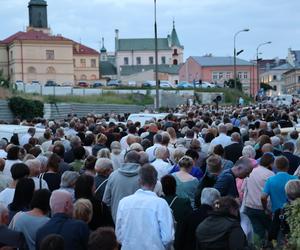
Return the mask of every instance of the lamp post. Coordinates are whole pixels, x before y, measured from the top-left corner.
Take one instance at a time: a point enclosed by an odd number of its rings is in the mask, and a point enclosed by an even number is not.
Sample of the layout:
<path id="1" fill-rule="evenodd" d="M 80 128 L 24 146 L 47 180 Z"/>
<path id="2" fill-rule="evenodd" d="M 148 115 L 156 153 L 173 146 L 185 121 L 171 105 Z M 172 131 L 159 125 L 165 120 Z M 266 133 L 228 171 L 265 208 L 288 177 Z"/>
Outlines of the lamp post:
<path id="1" fill-rule="evenodd" d="M 257 72 L 255 73 L 257 73 L 256 77 L 257 79 L 258 89 L 260 89 L 259 69 L 259 65 L 258 63 L 259 59 L 258 54 L 259 56 L 259 48 L 264 45 L 270 44 L 273 42 L 269 41 L 267 42 L 265 42 L 258 45 L 256 49 L 256 68 Z"/>
<path id="2" fill-rule="evenodd" d="M 157 29 L 156 12 L 156 0 L 154 0 L 154 24 L 155 42 L 155 72 L 156 90 L 156 110 L 158 110 L 160 106 L 159 103 L 159 89 L 158 72 L 158 46 L 157 33 Z"/>
<path id="3" fill-rule="evenodd" d="M 236 88 L 236 38 L 239 33 L 243 32 L 247 32 L 251 29 L 245 29 L 237 31 L 234 35 L 234 88 Z"/>

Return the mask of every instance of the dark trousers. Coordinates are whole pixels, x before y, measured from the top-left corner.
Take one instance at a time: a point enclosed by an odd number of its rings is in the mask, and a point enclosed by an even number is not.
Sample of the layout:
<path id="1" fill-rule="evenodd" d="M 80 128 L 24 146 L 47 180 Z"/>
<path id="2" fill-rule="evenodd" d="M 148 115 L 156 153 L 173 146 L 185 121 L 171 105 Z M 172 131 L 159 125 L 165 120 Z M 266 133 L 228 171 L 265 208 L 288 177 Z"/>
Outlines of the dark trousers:
<path id="1" fill-rule="evenodd" d="M 254 233 L 258 235 L 260 239 L 265 239 L 266 232 L 268 232 L 270 228 L 271 223 L 271 219 L 267 216 L 263 210 L 255 209 L 247 207 L 245 207 L 244 213 L 248 216 L 251 222 L 253 227 Z"/>

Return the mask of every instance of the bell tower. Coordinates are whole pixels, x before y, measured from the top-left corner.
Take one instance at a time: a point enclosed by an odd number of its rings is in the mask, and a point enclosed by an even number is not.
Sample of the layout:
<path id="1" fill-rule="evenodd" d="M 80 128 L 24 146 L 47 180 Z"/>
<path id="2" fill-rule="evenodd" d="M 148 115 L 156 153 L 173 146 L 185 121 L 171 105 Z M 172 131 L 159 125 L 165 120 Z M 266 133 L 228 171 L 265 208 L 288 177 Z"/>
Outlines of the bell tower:
<path id="1" fill-rule="evenodd" d="M 30 0 L 29 5 L 28 3 L 29 15 L 29 29 L 48 29 L 47 14 L 47 2 L 44 0 Z"/>

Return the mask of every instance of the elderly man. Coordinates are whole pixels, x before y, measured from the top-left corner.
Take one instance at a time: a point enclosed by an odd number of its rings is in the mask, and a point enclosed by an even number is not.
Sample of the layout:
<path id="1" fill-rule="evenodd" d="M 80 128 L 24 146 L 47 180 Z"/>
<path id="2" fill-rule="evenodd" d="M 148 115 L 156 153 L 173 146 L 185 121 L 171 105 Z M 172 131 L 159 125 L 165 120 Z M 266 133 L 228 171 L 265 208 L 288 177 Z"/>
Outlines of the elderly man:
<path id="1" fill-rule="evenodd" d="M 195 249 L 196 249 L 196 241 L 195 232 L 197 228 L 197 227 L 208 215 L 211 210 L 212 212 L 213 205 L 216 200 L 220 198 L 220 194 L 219 191 L 213 188 L 204 188 L 202 191 L 200 201 L 197 202 L 202 204 L 200 206 L 197 210 L 195 210 L 189 215 L 188 215 L 183 223 L 181 233 L 180 231 L 178 242 L 178 249 L 186 250 Z"/>
<path id="2" fill-rule="evenodd" d="M 243 157 L 235 163 L 235 164 L 231 169 L 227 169 L 222 172 L 219 176 L 214 186 L 214 188 L 215 188 L 220 192 L 221 196 L 231 196 L 235 198 L 239 198 L 239 195 L 236 184 L 236 178 L 238 178 L 243 179 L 249 176 L 253 169 L 251 160 L 247 157 Z"/>
<path id="3" fill-rule="evenodd" d="M 147 165 L 141 168 L 139 172 L 139 181 L 141 188 L 131 195 L 124 198 L 120 201 L 117 213 L 116 226 L 116 235 L 118 240 L 121 244 L 123 250 L 142 249 L 161 250 L 168 249 L 174 239 L 173 217 L 169 205 L 164 199 L 158 197 L 153 191 L 157 181 L 157 173 L 153 166 Z"/>
<path id="4" fill-rule="evenodd" d="M 139 187 L 138 178 L 138 172 L 140 168 L 140 154 L 135 151 L 128 151 L 125 156 L 125 162 L 120 168 L 116 170 L 110 175 L 108 179 L 103 197 L 103 202 L 111 208 L 112 217 L 116 222 L 116 215 L 119 202 L 123 197 L 133 194 Z"/>
<path id="5" fill-rule="evenodd" d="M 243 144 L 241 141 L 241 137 L 239 133 L 235 132 L 233 134 L 232 132 L 231 138 L 232 144 L 229 145 L 224 148 L 224 154 L 225 152 L 224 158 L 233 162 L 234 163 L 242 156 Z"/>
<path id="6" fill-rule="evenodd" d="M 149 162 L 153 162 L 156 158 L 155 156 L 155 152 L 157 149 L 157 148 L 162 146 L 162 135 L 160 134 L 156 134 L 155 136 L 154 134 L 153 141 L 154 142 L 153 146 L 150 147 L 146 149 L 146 153 L 148 154 L 149 158 Z"/>
<path id="7" fill-rule="evenodd" d="M 28 166 L 30 172 L 29 176 L 34 182 L 35 186 L 35 190 L 42 189 L 48 189 L 48 187 L 47 183 L 44 179 L 37 177 L 40 175 L 41 171 L 41 164 L 39 160 L 35 159 L 30 159 L 32 160 L 28 160 L 24 163 Z"/>
<path id="8" fill-rule="evenodd" d="M 95 164 L 95 170 L 97 174 L 96 175 L 94 179 L 95 181 L 95 185 L 96 191 L 95 189 L 96 198 L 102 201 L 103 196 L 108 179 L 109 175 L 113 172 L 113 164 L 111 160 L 107 158 L 98 158 Z"/>
<path id="9" fill-rule="evenodd" d="M 152 161 L 152 165 L 156 170 L 158 174 L 158 180 L 159 180 L 164 176 L 168 174 L 171 170 L 172 169 L 172 165 L 168 162 L 168 157 L 169 155 L 167 147 L 163 146 L 156 148 L 155 155 L 156 159 L 153 163 Z"/>
<path id="10" fill-rule="evenodd" d="M 22 233 L 18 232 L 12 230 L 7 228 L 7 226 L 9 222 L 9 212 L 5 205 L 0 203 L 0 249 L 11 249 L 19 248 L 20 249 L 25 249 L 26 245 L 25 239 Z"/>
<path id="11" fill-rule="evenodd" d="M 52 217 L 48 222 L 37 231 L 36 238 L 36 249 L 40 248 L 41 241 L 50 234 L 58 234 L 64 238 L 65 249 L 71 249 L 82 250 L 87 249 L 87 246 L 89 234 L 89 229 L 86 223 L 80 220 L 72 219 L 73 206 L 71 193 L 63 190 L 54 190 L 50 198 L 50 205 Z"/>

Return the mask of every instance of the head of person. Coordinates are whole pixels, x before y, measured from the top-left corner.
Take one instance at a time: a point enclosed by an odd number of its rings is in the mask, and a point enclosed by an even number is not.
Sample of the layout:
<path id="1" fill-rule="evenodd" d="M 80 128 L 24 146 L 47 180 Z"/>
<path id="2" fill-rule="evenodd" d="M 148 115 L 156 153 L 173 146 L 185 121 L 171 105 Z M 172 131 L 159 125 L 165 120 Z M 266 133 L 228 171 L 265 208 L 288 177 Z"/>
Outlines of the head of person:
<path id="1" fill-rule="evenodd" d="M 62 174 L 60 186 L 62 188 L 74 188 L 77 178 L 78 180 L 79 174 L 79 173 L 75 171 L 66 171 Z"/>
<path id="2" fill-rule="evenodd" d="M 251 160 L 247 157 L 242 157 L 238 160 L 237 160 L 233 168 L 232 167 L 232 171 L 235 177 L 242 179 L 243 179 L 249 176 L 253 169 L 253 165 Z"/>
<path id="3" fill-rule="evenodd" d="M 211 132 L 209 132 L 205 134 L 204 139 L 205 143 L 210 143 L 215 137 L 213 133 Z"/>
<path id="4" fill-rule="evenodd" d="M 194 162 L 192 158 L 188 156 L 183 156 L 179 161 L 178 163 L 180 170 L 184 171 L 189 173 L 192 169 Z"/>
<path id="5" fill-rule="evenodd" d="M 190 143 L 189 149 L 193 150 L 198 152 L 201 151 L 201 144 L 199 140 L 197 139 L 192 139 Z"/>
<path id="6" fill-rule="evenodd" d="M 129 150 L 136 150 L 134 151 L 140 152 L 144 151 L 144 150 L 141 144 L 136 142 L 134 143 L 133 143 L 130 145 Z"/>
<path id="7" fill-rule="evenodd" d="M 94 179 L 92 176 L 88 175 L 83 175 L 79 176 L 75 183 L 75 197 L 76 199 L 83 198 L 90 199 L 93 197 L 94 185 Z"/>
<path id="8" fill-rule="evenodd" d="M 176 139 L 176 132 L 174 128 L 173 127 L 169 127 L 168 126 L 167 131 L 172 139 Z"/>
<path id="9" fill-rule="evenodd" d="M 142 166 L 139 171 L 139 182 L 140 186 L 146 189 L 153 191 L 157 182 L 157 172 L 155 168 L 150 164 L 145 164 L 147 165 Z"/>
<path id="10" fill-rule="evenodd" d="M 1 139 L 0 142 L 0 148 L 1 150 L 5 150 L 8 143 L 7 142 L 5 139 Z"/>
<path id="11" fill-rule="evenodd" d="M 227 132 L 227 126 L 224 124 L 219 124 L 218 129 L 219 134 L 226 134 Z"/>
<path id="12" fill-rule="evenodd" d="M 261 158 L 260 161 L 260 165 L 271 170 L 274 163 L 275 159 L 274 155 L 270 153 L 264 153 Z"/>
<path id="13" fill-rule="evenodd" d="M 95 164 L 95 170 L 98 175 L 106 176 L 106 177 L 110 175 L 112 173 L 113 169 L 113 165 L 111 160 L 107 158 L 98 158 Z"/>
<path id="14" fill-rule="evenodd" d="M 108 227 L 100 227 L 89 235 L 88 248 L 90 250 L 117 250 L 118 248 L 118 244 L 117 239 L 115 233 L 113 229 Z"/>
<path id="15" fill-rule="evenodd" d="M 168 150 L 167 147 L 163 146 L 159 146 L 161 147 L 157 147 L 155 151 L 155 155 L 156 159 L 166 160 L 169 156 Z"/>
<path id="16" fill-rule="evenodd" d="M 58 173 L 59 169 L 59 164 L 61 161 L 61 159 L 57 154 L 53 153 L 49 156 L 47 164 L 47 171 L 52 171 L 56 173 Z"/>
<path id="17" fill-rule="evenodd" d="M 259 146 L 262 147 L 263 145 L 268 143 L 271 144 L 271 140 L 269 136 L 267 135 L 261 135 L 258 139 Z"/>
<path id="18" fill-rule="evenodd" d="M 165 132 L 162 132 L 161 136 L 162 134 L 162 145 L 166 146 L 167 147 L 169 145 L 171 137 L 170 139 L 170 137 L 169 133 Z"/>
<path id="19" fill-rule="evenodd" d="M 197 151 L 190 149 L 186 151 L 185 155 L 191 157 L 193 159 L 194 163 L 195 165 L 195 163 L 199 158 L 199 153 Z"/>
<path id="20" fill-rule="evenodd" d="M 57 128 L 56 131 L 56 137 L 63 138 L 65 134 L 64 133 L 64 129 L 62 128 Z"/>
<path id="21" fill-rule="evenodd" d="M 25 177 L 28 177 L 30 173 L 30 171 L 27 165 L 23 163 L 17 163 L 13 164 L 10 171 L 11 171 L 11 173 L 13 180 L 17 181 L 18 180 Z"/>
<path id="22" fill-rule="evenodd" d="M 38 209 L 45 215 L 49 213 L 50 212 L 50 208 L 49 204 L 51 193 L 49 190 L 45 189 L 39 189 L 34 192 L 33 195 L 30 205 L 31 209 L 37 208 Z"/>
<path id="23" fill-rule="evenodd" d="M 97 158 L 106 158 L 110 159 L 111 158 L 111 154 L 109 149 L 107 148 L 103 148 L 99 150 L 97 154 Z"/>
<path id="24" fill-rule="evenodd" d="M 185 134 L 186 138 L 191 139 L 195 138 L 194 137 L 194 131 L 192 129 L 188 129 Z"/>
<path id="25" fill-rule="evenodd" d="M 13 146 L 9 147 L 9 148 L 7 152 L 7 160 L 18 160 L 19 156 L 20 148 L 17 146 Z"/>
<path id="26" fill-rule="evenodd" d="M 213 153 L 223 158 L 225 153 L 223 146 L 220 144 L 219 144 L 215 146 L 213 150 Z"/>
<path id="27" fill-rule="evenodd" d="M 239 205 L 235 199 L 231 197 L 227 196 L 226 197 L 222 197 L 216 200 L 213 207 L 213 210 L 218 213 L 226 216 L 226 215 L 238 217 L 239 215 Z"/>
<path id="28" fill-rule="evenodd" d="M 30 175 L 28 176 L 32 177 L 35 177 L 39 175 L 41 171 L 41 162 L 37 159 L 28 159 L 30 160 L 26 160 L 25 163 L 28 167 L 30 171 Z"/>
<path id="29" fill-rule="evenodd" d="M 283 149 L 283 150 L 288 152 L 293 153 L 295 149 L 295 146 L 293 142 L 286 142 L 285 144 L 284 142 Z"/>
<path id="30" fill-rule="evenodd" d="M 77 147 L 81 146 L 82 143 L 80 137 L 78 136 L 72 136 L 70 140 L 70 144 L 73 149 Z"/>
<path id="31" fill-rule="evenodd" d="M 172 196 L 176 194 L 176 182 L 175 178 L 171 175 L 166 175 L 161 178 L 162 189 L 165 196 Z"/>
<path id="32" fill-rule="evenodd" d="M 201 204 L 203 205 L 207 205 L 211 207 L 213 207 L 214 204 L 216 200 L 217 200 L 221 197 L 220 193 L 217 189 L 213 188 L 204 188 L 201 193 Z"/>
<path id="33" fill-rule="evenodd" d="M 235 142 L 239 142 L 237 143 L 241 142 L 241 137 L 239 133 L 237 132 L 235 132 L 231 134 L 231 141 Z"/>
<path id="34" fill-rule="evenodd" d="M 52 152 L 57 154 L 60 158 L 63 158 L 64 157 L 65 149 L 64 145 L 60 143 L 59 143 L 55 145 L 54 146 L 52 150 Z"/>
<path id="35" fill-rule="evenodd" d="M 297 130 L 293 130 L 290 134 L 290 138 L 294 140 L 297 140 L 299 136 L 299 135 Z"/>
<path id="36" fill-rule="evenodd" d="M 178 163 L 181 158 L 185 155 L 185 150 L 184 150 L 181 148 L 176 148 L 173 153 L 173 156 L 175 163 Z"/>
<path id="37" fill-rule="evenodd" d="M 125 154 L 124 161 L 126 163 L 134 163 L 139 164 L 140 160 L 140 155 L 138 151 L 137 153 L 134 149 L 133 151 L 129 151 Z"/>
<path id="38" fill-rule="evenodd" d="M 298 179 L 294 180 L 291 180 L 286 183 L 285 187 L 285 191 L 287 196 L 290 201 L 293 201 L 299 198 L 300 198 L 300 180 Z"/>
<path id="39" fill-rule="evenodd" d="M 280 157 L 276 157 L 275 161 L 275 165 L 274 163 L 276 169 L 280 172 L 287 172 L 289 169 L 289 160 L 284 156 L 278 156 Z"/>
<path id="40" fill-rule="evenodd" d="M 104 133 L 99 133 L 96 137 L 96 143 L 101 145 L 105 145 L 107 141 L 107 139 L 106 135 L 102 134 Z"/>
<path id="41" fill-rule="evenodd" d="M 265 144 L 261 147 L 261 149 L 262 153 L 273 152 L 273 147 L 271 143 L 267 143 Z"/>
<path id="42" fill-rule="evenodd" d="M 10 210 L 15 211 L 20 211 L 24 209 L 29 209 L 31 200 L 32 200 L 33 195 L 35 188 L 34 181 L 30 178 L 21 178 L 17 183 L 13 199 L 12 203 L 9 206 Z"/>
<path id="43" fill-rule="evenodd" d="M 95 140 L 95 135 L 91 133 L 90 133 L 88 134 L 87 134 L 84 140 L 84 146 L 92 146 L 94 144 Z"/>
<path id="44" fill-rule="evenodd" d="M 89 199 L 80 198 L 74 203 L 73 212 L 73 218 L 84 221 L 85 222 L 88 224 L 91 220 L 93 215 L 93 208 L 92 204 Z"/>
<path id="45" fill-rule="evenodd" d="M 185 149 L 187 142 L 185 138 L 178 138 L 176 142 L 176 148 L 180 147 L 184 147 Z"/>
<path id="46" fill-rule="evenodd" d="M 31 134 L 29 135 L 34 136 L 36 131 L 37 130 L 33 127 L 30 127 L 28 130 L 28 134 Z"/>
<path id="47" fill-rule="evenodd" d="M 64 239 L 61 235 L 55 234 L 49 234 L 41 241 L 39 249 L 42 250 L 64 250 L 65 248 Z"/>
<path id="48" fill-rule="evenodd" d="M 51 210 L 51 214 L 54 215 L 58 213 L 63 213 L 71 217 L 73 212 L 73 208 L 72 195 L 68 191 L 62 190 L 54 190 L 51 195 L 49 203 L 50 205 Z"/>
<path id="49" fill-rule="evenodd" d="M 74 158 L 77 160 L 83 160 L 85 157 L 86 152 L 83 146 L 79 146 L 79 147 L 74 148 L 73 152 L 74 154 Z"/>
<path id="50" fill-rule="evenodd" d="M 154 144 L 162 144 L 162 135 L 160 134 L 156 134 L 155 136 L 154 134 L 153 140 Z"/>
<path id="51" fill-rule="evenodd" d="M 0 225 L 8 225 L 9 223 L 9 211 L 5 204 L 4 203 L 0 203 Z"/>
<path id="52" fill-rule="evenodd" d="M 248 145 L 244 147 L 242 151 L 242 156 L 247 157 L 251 159 L 255 159 L 256 153 L 255 149 L 250 145 Z"/>
<path id="53" fill-rule="evenodd" d="M 140 159 L 139 163 L 141 166 L 146 164 L 149 163 L 149 157 L 147 153 L 143 151 L 138 153 L 140 154 Z"/>
<path id="54" fill-rule="evenodd" d="M 112 154 L 119 155 L 121 152 L 122 151 L 120 142 L 118 141 L 113 141 L 110 146 L 110 147 Z"/>
<path id="55" fill-rule="evenodd" d="M 222 158 L 220 156 L 216 155 L 210 155 L 206 160 L 207 170 L 207 174 L 213 176 L 217 176 L 221 173 L 222 169 Z"/>
<path id="56" fill-rule="evenodd" d="M 85 159 L 84 164 L 84 169 L 90 171 L 94 172 L 95 168 L 95 164 L 97 160 L 97 158 L 95 156 L 91 155 L 90 155 Z"/>

